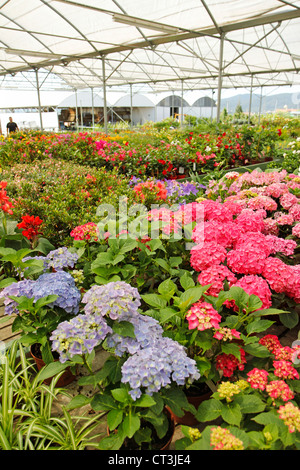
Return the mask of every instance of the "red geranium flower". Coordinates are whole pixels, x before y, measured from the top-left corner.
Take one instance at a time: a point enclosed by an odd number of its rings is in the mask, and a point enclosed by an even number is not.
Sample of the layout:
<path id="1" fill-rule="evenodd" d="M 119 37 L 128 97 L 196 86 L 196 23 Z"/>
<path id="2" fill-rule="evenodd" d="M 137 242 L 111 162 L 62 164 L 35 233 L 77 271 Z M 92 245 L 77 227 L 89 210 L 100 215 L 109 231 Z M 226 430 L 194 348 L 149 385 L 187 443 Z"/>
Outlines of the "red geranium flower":
<path id="1" fill-rule="evenodd" d="M 34 240 L 38 235 L 42 233 L 38 229 L 43 222 L 37 215 L 37 217 L 26 214 L 25 216 L 22 216 L 22 222 L 17 225 L 18 228 L 24 229 L 22 232 L 23 235 L 30 240 Z"/>

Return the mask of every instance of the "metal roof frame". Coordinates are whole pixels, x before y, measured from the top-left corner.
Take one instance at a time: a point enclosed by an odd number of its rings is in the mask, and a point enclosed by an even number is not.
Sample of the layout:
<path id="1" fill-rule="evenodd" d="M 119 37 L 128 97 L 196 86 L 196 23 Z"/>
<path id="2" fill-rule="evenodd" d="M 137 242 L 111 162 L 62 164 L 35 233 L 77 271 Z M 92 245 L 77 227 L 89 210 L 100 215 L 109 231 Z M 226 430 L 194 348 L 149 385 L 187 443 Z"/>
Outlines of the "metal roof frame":
<path id="1" fill-rule="evenodd" d="M 299 84 L 300 61 L 296 55 L 299 48 L 300 18 L 300 1 L 270 0 L 260 1 L 224 0 L 220 2 L 213 0 L 154 0 L 153 7 L 144 0 L 106 0 L 104 9 L 98 0 L 0 0 L 0 76 L 12 76 L 32 71 L 35 75 L 37 91 L 47 82 L 39 80 L 39 74 L 43 71 L 54 74 L 60 78 L 67 88 L 74 89 L 101 87 L 105 95 L 106 88 L 147 84 L 153 91 L 177 89 L 218 89 L 217 118 L 220 112 L 221 90 L 225 87 L 258 87 L 274 85 Z M 26 49 L 22 47 L 26 38 Z"/>

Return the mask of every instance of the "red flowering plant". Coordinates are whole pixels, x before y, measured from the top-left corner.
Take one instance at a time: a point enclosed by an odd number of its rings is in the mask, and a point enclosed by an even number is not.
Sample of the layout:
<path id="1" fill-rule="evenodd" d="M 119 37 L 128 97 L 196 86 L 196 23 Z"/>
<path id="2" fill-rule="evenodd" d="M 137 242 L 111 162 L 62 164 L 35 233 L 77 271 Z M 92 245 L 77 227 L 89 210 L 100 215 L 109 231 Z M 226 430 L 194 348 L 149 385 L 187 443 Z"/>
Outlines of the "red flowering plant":
<path id="1" fill-rule="evenodd" d="M 41 226 L 44 222 L 37 216 L 31 216 L 27 214 L 24 216 L 22 216 L 22 222 L 17 225 L 18 229 L 22 229 L 22 235 L 28 239 L 30 241 L 32 248 L 36 247 L 38 241 L 39 235 L 43 234 L 40 230 Z"/>
<path id="2" fill-rule="evenodd" d="M 0 211 L 1 217 L 1 229 L 2 235 L 7 234 L 8 230 L 8 216 L 9 216 L 13 214 L 13 204 L 8 195 L 6 189 L 7 185 L 7 181 L 1 181 L 0 184 L 0 205 L 1 213 Z"/>
<path id="3" fill-rule="evenodd" d="M 137 201 L 147 205 L 149 205 L 165 201 L 167 197 L 167 189 L 165 183 L 160 181 L 151 180 L 147 180 L 147 181 L 136 184 L 133 188 L 133 190 L 137 198 Z"/>
<path id="4" fill-rule="evenodd" d="M 259 450 L 290 450 L 299 448 L 300 430 L 300 414 L 299 401 L 297 397 L 300 388 L 299 373 L 299 362 L 300 346 L 297 341 L 292 346 L 283 346 L 276 335 L 268 334 L 260 338 L 259 343 L 265 350 L 265 357 L 257 364 L 250 360 L 232 376 L 231 380 L 221 380 L 211 398 L 201 403 L 195 415 L 197 419 L 203 425 L 211 420 L 222 419 L 223 423 L 222 428 L 223 434 L 217 431 L 218 427 L 211 425 L 206 426 L 203 432 L 195 434 L 188 428 L 183 429 L 185 437 L 178 444 L 181 449 L 206 450 Z"/>

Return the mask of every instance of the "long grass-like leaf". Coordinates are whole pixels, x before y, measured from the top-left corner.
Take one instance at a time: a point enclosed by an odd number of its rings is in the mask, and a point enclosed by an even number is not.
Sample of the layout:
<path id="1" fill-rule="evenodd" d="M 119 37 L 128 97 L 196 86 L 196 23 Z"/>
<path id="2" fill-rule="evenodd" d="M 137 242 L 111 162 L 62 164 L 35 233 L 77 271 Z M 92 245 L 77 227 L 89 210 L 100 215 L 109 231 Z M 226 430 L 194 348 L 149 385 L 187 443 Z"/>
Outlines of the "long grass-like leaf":
<path id="1" fill-rule="evenodd" d="M 65 419 L 67 423 L 68 429 L 68 434 L 72 445 L 71 446 L 72 450 L 76 450 L 77 449 L 76 440 L 76 433 L 75 431 L 73 422 L 70 415 L 65 408 L 66 407 L 63 407 L 63 411 Z"/>
<path id="2" fill-rule="evenodd" d="M 11 446 L 2 427 L 0 424 L 0 449 L 5 450 L 12 450 Z"/>

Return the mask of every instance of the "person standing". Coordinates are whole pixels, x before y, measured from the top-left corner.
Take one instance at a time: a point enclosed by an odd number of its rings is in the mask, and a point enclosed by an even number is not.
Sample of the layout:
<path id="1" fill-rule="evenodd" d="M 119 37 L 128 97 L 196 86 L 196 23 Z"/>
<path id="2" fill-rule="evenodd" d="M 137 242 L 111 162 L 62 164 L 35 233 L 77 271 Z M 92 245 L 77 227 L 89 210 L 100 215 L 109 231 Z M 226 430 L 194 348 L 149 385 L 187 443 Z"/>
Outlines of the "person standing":
<path id="1" fill-rule="evenodd" d="M 9 117 L 9 122 L 8 122 L 6 127 L 7 129 L 7 134 L 14 132 L 19 131 L 18 125 L 13 121 L 12 117 Z"/>

